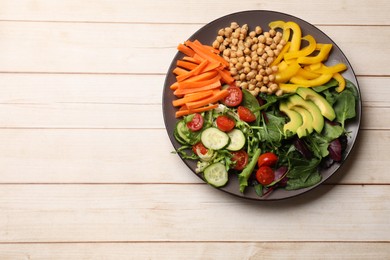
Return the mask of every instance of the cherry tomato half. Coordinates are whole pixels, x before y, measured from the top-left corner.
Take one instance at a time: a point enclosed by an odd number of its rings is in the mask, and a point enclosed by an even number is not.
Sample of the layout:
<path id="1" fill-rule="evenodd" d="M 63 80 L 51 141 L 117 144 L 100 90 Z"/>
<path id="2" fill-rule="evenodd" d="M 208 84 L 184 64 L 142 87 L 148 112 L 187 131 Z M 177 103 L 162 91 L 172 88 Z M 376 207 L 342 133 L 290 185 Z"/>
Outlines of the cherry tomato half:
<path id="1" fill-rule="evenodd" d="M 236 86 L 229 86 L 227 89 L 229 93 L 229 95 L 223 99 L 223 103 L 227 106 L 229 107 L 233 107 L 237 106 L 242 102 L 243 96 L 242 92 L 240 88 Z"/>
<path id="2" fill-rule="evenodd" d="M 275 165 L 278 160 L 278 159 L 277 155 L 271 152 L 269 152 L 262 154 L 258 159 L 258 165 L 259 167 L 264 166 L 269 166 L 271 167 Z"/>
<path id="3" fill-rule="evenodd" d="M 239 106 L 237 110 L 237 112 L 239 116 L 240 119 L 246 122 L 252 122 L 256 120 L 256 116 L 247 108 L 243 106 Z"/>
<path id="4" fill-rule="evenodd" d="M 275 178 L 275 174 L 273 170 L 273 169 L 268 166 L 263 166 L 259 168 L 256 173 L 256 179 L 259 183 L 263 185 L 267 185 L 271 184 L 274 180 Z"/>
<path id="5" fill-rule="evenodd" d="M 198 130 L 202 129 L 204 121 L 202 115 L 198 113 L 195 113 L 191 121 L 187 123 L 187 127 L 191 130 L 194 131 L 200 131 Z"/>
<path id="6" fill-rule="evenodd" d="M 231 118 L 229 116 L 221 115 L 222 116 L 218 116 L 216 120 L 216 124 L 219 129 L 224 132 L 228 132 L 232 130 L 233 129 L 235 125 L 235 121 Z"/>
<path id="7" fill-rule="evenodd" d="M 231 152 L 232 156 L 232 161 L 235 162 L 235 167 L 234 165 L 233 169 L 241 171 L 242 170 L 243 170 L 248 163 L 248 155 L 244 150 L 240 150 L 240 151 Z"/>
<path id="8" fill-rule="evenodd" d="M 196 143 L 196 144 L 192 146 L 192 150 L 196 155 L 200 155 L 198 153 L 198 151 L 203 155 L 205 155 L 208 151 L 208 149 L 204 146 L 202 142 L 200 142 Z"/>

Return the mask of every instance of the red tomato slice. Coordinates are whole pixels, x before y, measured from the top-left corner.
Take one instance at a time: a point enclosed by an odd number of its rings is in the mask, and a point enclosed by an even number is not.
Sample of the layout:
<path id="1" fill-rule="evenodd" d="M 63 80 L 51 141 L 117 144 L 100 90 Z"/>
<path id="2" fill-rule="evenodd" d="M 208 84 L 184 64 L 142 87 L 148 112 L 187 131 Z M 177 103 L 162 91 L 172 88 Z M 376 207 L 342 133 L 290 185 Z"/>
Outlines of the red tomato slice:
<path id="1" fill-rule="evenodd" d="M 247 108 L 243 106 L 239 106 L 237 110 L 237 112 L 239 116 L 240 119 L 246 122 L 252 122 L 256 120 L 256 116 Z"/>
<path id="2" fill-rule="evenodd" d="M 195 131 L 200 131 L 198 130 L 202 129 L 204 121 L 202 115 L 198 113 L 195 113 L 191 121 L 187 123 L 187 126 L 190 130 Z"/>
<path id="3" fill-rule="evenodd" d="M 229 86 L 227 89 L 229 93 L 229 95 L 223 99 L 223 103 L 227 106 L 229 107 L 233 107 L 237 106 L 242 102 L 243 96 L 242 92 L 240 88 L 236 86 Z"/>
<path id="4" fill-rule="evenodd" d="M 200 155 L 198 154 L 198 150 L 202 155 L 205 155 L 208 151 L 208 149 L 204 146 L 202 142 L 198 142 L 198 143 L 192 146 L 192 150 L 196 155 Z"/>
<path id="5" fill-rule="evenodd" d="M 264 166 L 269 166 L 271 167 L 275 165 L 278 160 L 278 159 L 277 155 L 271 152 L 269 152 L 261 155 L 260 156 L 258 159 L 258 165 L 259 167 Z"/>
<path id="6" fill-rule="evenodd" d="M 263 166 L 259 168 L 256 173 L 256 179 L 259 183 L 263 185 L 267 185 L 271 184 L 274 180 L 275 178 L 275 174 L 273 170 L 268 166 Z"/>
<path id="7" fill-rule="evenodd" d="M 222 115 L 217 117 L 216 122 L 217 127 L 222 131 L 227 132 L 231 131 L 234 127 L 235 125 L 235 121 L 231 118 L 228 116 Z"/>
<path id="8" fill-rule="evenodd" d="M 235 162 L 235 167 L 234 165 L 233 169 L 242 171 L 248 163 L 248 154 L 243 150 L 239 150 L 241 151 L 231 152 L 232 156 L 232 161 Z"/>

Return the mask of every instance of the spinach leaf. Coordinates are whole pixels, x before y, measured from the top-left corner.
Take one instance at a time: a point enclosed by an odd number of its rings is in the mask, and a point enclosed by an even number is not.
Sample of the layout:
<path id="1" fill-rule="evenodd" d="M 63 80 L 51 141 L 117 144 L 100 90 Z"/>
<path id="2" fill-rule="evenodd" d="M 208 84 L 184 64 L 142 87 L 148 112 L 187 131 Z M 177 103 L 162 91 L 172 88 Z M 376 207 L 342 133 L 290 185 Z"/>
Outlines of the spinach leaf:
<path id="1" fill-rule="evenodd" d="M 359 93 L 356 86 L 350 81 L 347 79 L 345 79 L 346 83 L 346 90 L 348 90 L 352 92 L 355 98 L 355 101 L 358 102 L 359 98 Z"/>
<path id="2" fill-rule="evenodd" d="M 258 134 L 260 142 L 264 142 L 269 143 L 273 146 L 280 146 L 280 142 L 282 141 L 284 135 L 283 134 L 283 127 L 285 123 L 285 117 L 276 115 L 271 112 L 266 112 L 265 114 L 268 120 L 267 121 L 269 122 L 265 122 L 265 120 L 262 120 L 261 125 L 258 127 L 251 127 L 258 130 Z"/>
<path id="3" fill-rule="evenodd" d="M 333 107 L 335 111 L 336 115 L 336 121 L 340 123 L 344 129 L 345 121 L 348 119 L 354 118 L 356 116 L 356 112 L 355 107 L 356 102 L 354 94 L 350 91 L 349 90 L 345 90 L 339 94 Z"/>
<path id="4" fill-rule="evenodd" d="M 332 78 L 331 80 L 322 86 L 318 86 L 313 88 L 314 91 L 318 92 L 322 92 L 328 89 L 333 87 L 337 87 L 338 85 L 338 81 Z"/>
<path id="5" fill-rule="evenodd" d="M 308 187 L 314 185 L 319 182 L 322 178 L 318 170 L 318 166 L 321 161 L 320 159 L 314 159 L 310 160 L 298 159 L 295 158 L 290 160 L 290 165 L 294 165 L 293 167 L 289 166 L 290 170 L 287 174 L 288 179 L 287 183 L 286 190 L 293 190 Z"/>
<path id="6" fill-rule="evenodd" d="M 324 128 L 322 134 L 324 138 L 326 138 L 327 141 L 330 142 L 339 137 L 344 133 L 344 129 L 339 125 L 333 125 L 329 123 L 325 123 L 324 126 Z"/>

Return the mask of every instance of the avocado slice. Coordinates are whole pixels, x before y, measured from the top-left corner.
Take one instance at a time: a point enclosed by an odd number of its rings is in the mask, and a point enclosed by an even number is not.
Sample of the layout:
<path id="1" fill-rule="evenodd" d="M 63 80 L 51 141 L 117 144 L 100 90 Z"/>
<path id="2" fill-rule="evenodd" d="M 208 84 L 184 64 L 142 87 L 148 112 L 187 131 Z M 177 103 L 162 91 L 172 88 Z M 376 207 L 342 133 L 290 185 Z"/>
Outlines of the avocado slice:
<path id="1" fill-rule="evenodd" d="M 321 113 L 320 109 L 311 101 L 309 100 L 305 100 L 298 95 L 294 95 L 289 97 L 289 101 L 292 105 L 297 106 L 304 108 L 308 111 L 309 111 L 313 119 L 313 123 L 312 126 L 314 130 L 318 133 L 322 133 L 321 132 L 324 126 L 324 118 Z"/>
<path id="2" fill-rule="evenodd" d="M 281 102 L 279 106 L 279 110 L 284 113 L 289 117 L 290 121 L 285 124 L 283 128 L 285 136 L 291 136 L 296 134 L 297 133 L 297 129 L 303 124 L 302 116 L 297 112 L 289 109 L 286 102 Z"/>
<path id="3" fill-rule="evenodd" d="M 298 126 L 297 133 L 298 137 L 300 138 L 312 133 L 313 131 L 313 118 L 310 112 L 304 108 L 299 106 L 296 106 L 288 102 L 287 107 L 288 105 L 288 108 L 297 112 L 301 115 L 303 123 L 302 124 L 299 128 Z"/>
<path id="4" fill-rule="evenodd" d="M 332 121 L 336 118 L 335 112 L 332 106 L 328 103 L 326 99 L 319 94 L 317 93 L 313 90 L 309 88 L 307 88 L 301 87 L 297 89 L 296 93 L 300 96 L 305 100 L 309 100 L 315 103 L 315 104 L 319 109 L 324 117 Z"/>

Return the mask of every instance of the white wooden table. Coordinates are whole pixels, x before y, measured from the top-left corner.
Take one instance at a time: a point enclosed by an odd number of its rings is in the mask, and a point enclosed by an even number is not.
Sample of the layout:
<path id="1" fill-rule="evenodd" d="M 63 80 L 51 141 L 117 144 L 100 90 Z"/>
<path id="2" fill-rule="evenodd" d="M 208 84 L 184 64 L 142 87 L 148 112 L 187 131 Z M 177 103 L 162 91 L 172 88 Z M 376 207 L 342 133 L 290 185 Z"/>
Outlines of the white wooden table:
<path id="1" fill-rule="evenodd" d="M 0 0 L 0 259 L 305 259 L 390 259 L 390 80 L 389 76 L 390 2 L 386 0 L 306 1 L 204 1 L 198 0 L 180 1 L 70 0 L 64 1 L 42 0 Z M 171 60 L 176 52 L 176 46 L 205 24 L 221 16 L 238 11 L 257 9 L 280 11 L 297 16 L 317 26 L 331 37 L 345 53 L 357 74 L 362 94 L 363 117 L 360 135 L 354 151 L 340 173 L 307 195 L 284 201 L 265 203 L 242 200 L 211 188 L 192 173 L 173 151 L 163 123 L 161 102 L 164 78 Z"/>

